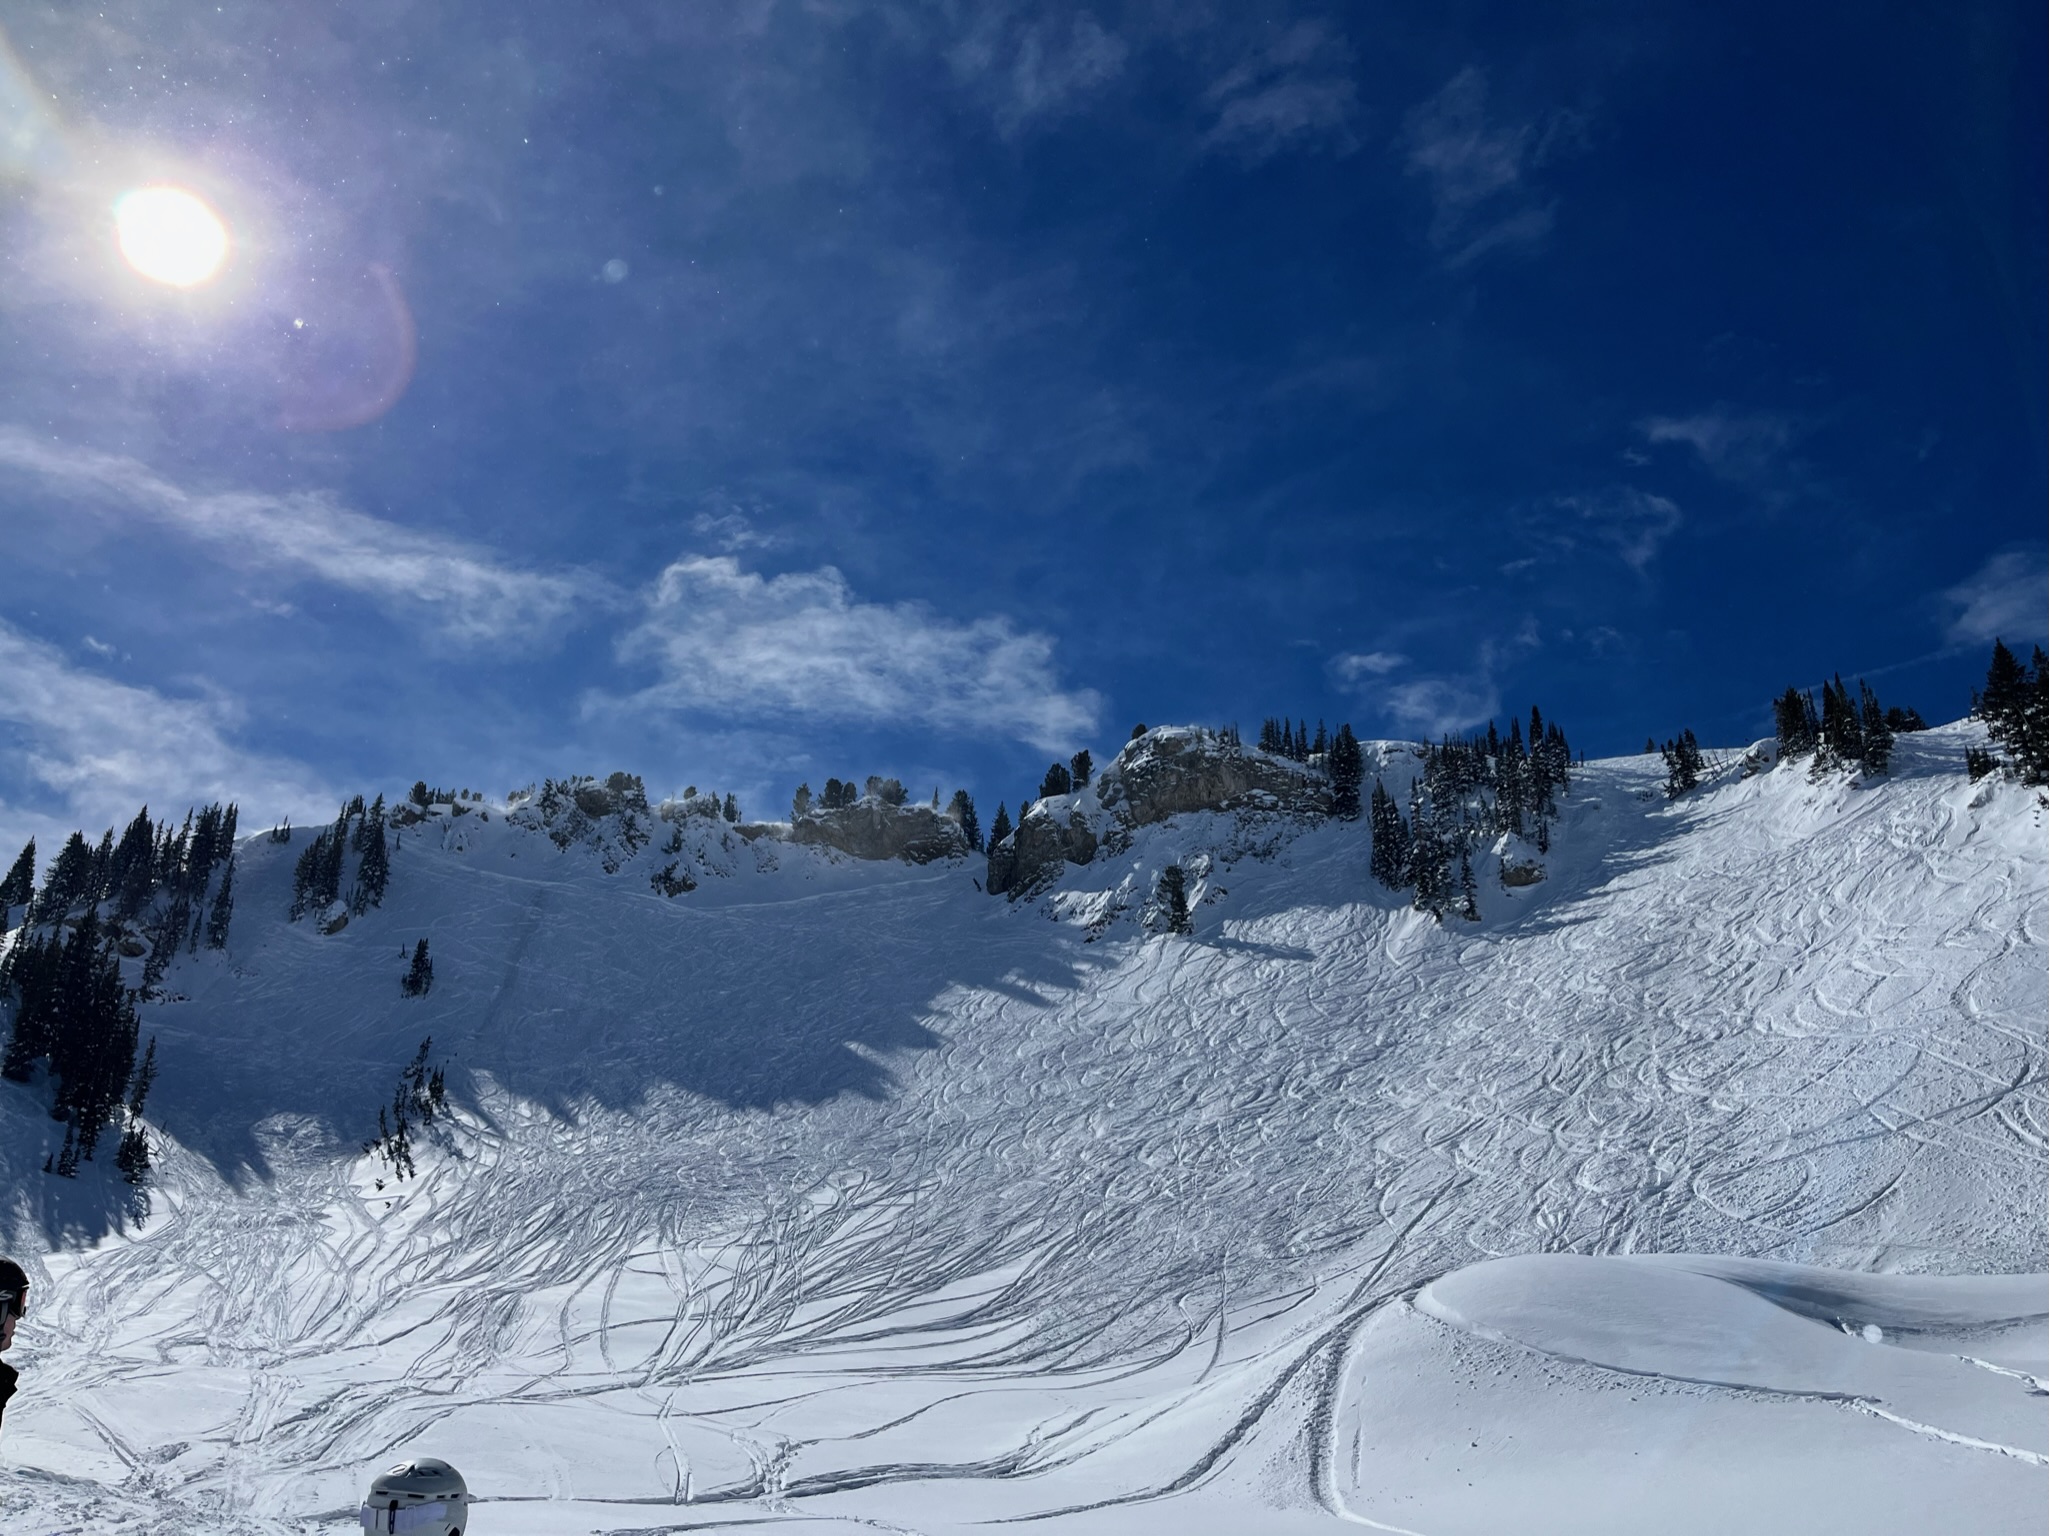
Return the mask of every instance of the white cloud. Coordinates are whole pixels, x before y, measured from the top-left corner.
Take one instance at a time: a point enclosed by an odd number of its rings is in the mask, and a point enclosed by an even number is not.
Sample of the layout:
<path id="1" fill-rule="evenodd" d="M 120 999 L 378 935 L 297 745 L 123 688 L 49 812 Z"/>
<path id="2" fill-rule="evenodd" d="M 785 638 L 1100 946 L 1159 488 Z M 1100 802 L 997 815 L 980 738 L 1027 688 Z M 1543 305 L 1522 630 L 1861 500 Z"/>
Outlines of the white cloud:
<path id="1" fill-rule="evenodd" d="M 1342 686 L 1352 686 L 1367 678 L 1383 676 L 1406 664 L 1408 658 L 1398 653 L 1380 651 L 1363 653 L 1342 653 L 1332 658 L 1327 669 L 1333 680 Z"/>
<path id="2" fill-rule="evenodd" d="M 1055 119 L 1079 108 L 1089 96 L 1122 72 L 1130 46 L 1085 10 L 1075 15 L 1064 25 L 1046 18 L 1014 29 L 1000 10 L 989 10 L 967 38 L 951 50 L 950 61 L 957 79 L 977 83 L 986 96 L 1000 134 L 1011 139 L 1031 125 Z"/>
<path id="3" fill-rule="evenodd" d="M 1492 679 L 1492 648 L 1483 652 L 1481 668 L 1466 675 L 1427 675 L 1395 680 L 1394 675 L 1410 662 L 1406 655 L 1385 651 L 1340 653 L 1326 664 L 1326 672 L 1335 685 L 1350 692 L 1410 735 L 1429 739 L 1485 721 L 1499 710 L 1499 695 Z"/>
<path id="4" fill-rule="evenodd" d="M 1206 97 L 1218 115 L 1203 140 L 1208 147 L 1230 149 L 1256 163 L 1297 142 L 1324 139 L 1344 154 L 1356 146 L 1349 127 L 1356 110 L 1356 89 L 1348 74 L 1352 53 L 1341 38 L 1334 38 L 1317 22 L 1297 24 L 1257 58 L 1230 70 L 1211 87 Z"/>
<path id="5" fill-rule="evenodd" d="M 1482 724 L 1500 713 L 1501 703 L 1498 688 L 1484 676 L 1420 678 L 1390 686 L 1381 694 L 1380 703 L 1390 717 L 1418 737 L 1426 740 Z"/>
<path id="6" fill-rule="evenodd" d="M 1786 416 L 1765 412 L 1741 413 L 1718 407 L 1684 417 L 1650 417 L 1638 425 L 1646 440 L 1654 444 L 1679 443 L 1691 448 L 1704 466 L 1721 478 L 1743 483 L 1757 483 L 1775 475 L 1795 434 L 1795 423 Z"/>
<path id="7" fill-rule="evenodd" d="M 39 441 L 16 428 L 0 427 L 0 465 L 33 474 L 88 505 L 118 508 L 212 547 L 229 566 L 314 578 L 385 603 L 429 612 L 445 634 L 466 644 L 506 640 L 556 628 L 584 612 L 614 605 L 617 596 L 601 581 L 582 572 L 561 574 L 524 571 L 502 563 L 483 550 L 358 513 L 321 492 L 277 496 L 235 492 L 194 495 L 165 480 L 134 459 Z"/>
<path id="8" fill-rule="evenodd" d="M 58 650 L 0 621 L 0 762 L 8 778 L 30 788 L 33 803 L 0 799 L 0 832 L 8 841 L 50 828 L 54 819 L 90 832 L 128 820 L 145 801 L 160 810 L 214 800 L 237 800 L 255 818 L 329 810 L 337 797 L 316 774 L 302 764 L 243 750 L 231 740 L 242 711 L 227 697 L 173 698 L 76 667 Z"/>
<path id="9" fill-rule="evenodd" d="M 665 570 L 650 595 L 644 621 L 619 641 L 621 660 L 653 663 L 661 680 L 626 701 L 679 709 L 753 710 L 877 725 L 921 723 L 947 730 L 994 732 L 1062 752 L 1082 743 L 1098 722 L 1102 701 L 1094 691 L 1062 688 L 1053 665 L 1054 640 L 995 616 L 963 625 L 937 616 L 920 604 L 873 604 L 858 600 L 839 571 L 830 567 L 766 578 L 723 556 L 680 558 Z"/>
<path id="10" fill-rule="evenodd" d="M 1956 610 L 1947 637 L 1955 643 L 1986 644 L 1998 637 L 2013 641 L 2038 639 L 2049 632 L 2049 561 L 2040 550 L 2006 552 L 1992 557 L 1972 576 L 1943 592 L 1942 598 Z"/>
<path id="11" fill-rule="evenodd" d="M 1682 512 L 1672 500 L 1628 486 L 1615 486 L 1595 494 L 1554 498 L 1552 506 L 1568 515 L 1569 523 L 1551 529 L 1551 538 L 1569 548 L 1576 546 L 1582 533 L 1608 546 L 1639 575 L 1647 571 L 1663 543 L 1684 521 Z"/>
<path id="12" fill-rule="evenodd" d="M 1544 642 L 1534 618 L 1525 618 L 1511 637 L 1483 641 L 1469 670 L 1397 676 L 1410 662 L 1406 656 L 1386 651 L 1339 654 L 1325 665 L 1330 679 L 1413 738 L 1430 739 L 1478 726 L 1498 716 L 1502 707 L 1498 674 L 1516 655 L 1541 649 Z"/>
<path id="13" fill-rule="evenodd" d="M 1488 118 L 1485 74 L 1470 65 L 1408 114 L 1400 143 L 1407 153 L 1407 172 L 1428 182 L 1434 206 L 1429 238 L 1452 267 L 1464 266 L 1495 250 L 1542 243 L 1555 223 L 1555 204 L 1539 200 L 1528 184 L 1528 174 L 1560 146 L 1576 140 L 1579 122 L 1569 114 L 1553 114 L 1546 127 L 1535 122 L 1505 123 Z"/>

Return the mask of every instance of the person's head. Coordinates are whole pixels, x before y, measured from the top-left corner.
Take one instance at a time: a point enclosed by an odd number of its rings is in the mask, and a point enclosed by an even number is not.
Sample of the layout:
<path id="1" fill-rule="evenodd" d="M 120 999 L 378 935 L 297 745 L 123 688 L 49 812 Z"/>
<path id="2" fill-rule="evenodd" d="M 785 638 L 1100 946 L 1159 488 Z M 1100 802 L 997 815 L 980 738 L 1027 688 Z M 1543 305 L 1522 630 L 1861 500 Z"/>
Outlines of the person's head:
<path id="1" fill-rule="evenodd" d="M 25 1271 L 11 1259 L 0 1259 L 0 1351 L 10 1348 L 13 1342 L 16 1322 L 25 1311 L 28 1297 L 29 1282 Z"/>

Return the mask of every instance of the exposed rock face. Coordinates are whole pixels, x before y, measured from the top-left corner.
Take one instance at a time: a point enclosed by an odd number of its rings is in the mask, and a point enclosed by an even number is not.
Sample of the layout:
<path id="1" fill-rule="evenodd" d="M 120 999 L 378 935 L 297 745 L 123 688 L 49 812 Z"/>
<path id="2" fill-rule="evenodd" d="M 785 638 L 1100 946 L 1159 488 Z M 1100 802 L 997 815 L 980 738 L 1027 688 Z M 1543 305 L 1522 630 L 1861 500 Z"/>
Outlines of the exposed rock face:
<path id="1" fill-rule="evenodd" d="M 1187 728 L 1162 728 L 1133 739 L 1086 790 L 1037 802 L 1006 841 L 990 853 L 988 889 L 992 894 L 1030 895 L 1052 883 L 1067 864 L 1086 865 L 1118 830 L 1146 826 L 1183 813 L 1254 808 L 1303 813 L 1330 814 L 1330 787 L 1322 775 L 1302 766 L 1237 747 L 1211 732 Z"/>
<path id="2" fill-rule="evenodd" d="M 828 846 L 862 859 L 878 860 L 897 858 L 916 864 L 970 853 L 965 834 L 956 820 L 927 806 L 896 807 L 874 796 L 865 796 L 850 806 L 814 811 L 793 821 L 787 839 L 793 843 Z"/>
<path id="3" fill-rule="evenodd" d="M 1328 814 L 1331 809 L 1330 787 L 1321 775 L 1293 763 L 1231 746 L 1211 732 L 1187 729 L 1159 729 L 1131 741 L 1101 773 L 1094 788 L 1098 802 L 1129 827 L 1149 825 L 1179 814 L 1202 810 L 1221 811 L 1253 806 L 1279 810 Z"/>
<path id="4" fill-rule="evenodd" d="M 1035 805 L 1006 843 L 1011 857 L 1007 879 L 1000 888 L 996 884 L 996 865 L 992 859 L 992 893 L 1001 894 L 1010 890 L 1029 892 L 1053 880 L 1066 864 L 1085 865 L 1093 860 L 1100 842 L 1086 812 L 1074 803 L 1080 796 L 1065 796 Z"/>
<path id="5" fill-rule="evenodd" d="M 1515 888 L 1531 886 L 1545 880 L 1545 871 L 1541 865 L 1535 863 L 1503 862 L 1501 869 L 1501 880 L 1504 886 Z"/>

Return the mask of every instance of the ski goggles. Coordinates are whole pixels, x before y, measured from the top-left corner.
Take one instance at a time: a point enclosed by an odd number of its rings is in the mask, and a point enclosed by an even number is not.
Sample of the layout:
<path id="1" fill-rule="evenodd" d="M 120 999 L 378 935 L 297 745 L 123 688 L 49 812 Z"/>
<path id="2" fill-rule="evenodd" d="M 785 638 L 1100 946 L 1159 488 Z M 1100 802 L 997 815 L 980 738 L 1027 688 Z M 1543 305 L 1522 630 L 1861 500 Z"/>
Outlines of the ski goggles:
<path id="1" fill-rule="evenodd" d="M 19 1291 L 0 1289 L 0 1320 L 8 1317 L 19 1318 L 25 1316 L 28 1289 L 24 1288 Z"/>

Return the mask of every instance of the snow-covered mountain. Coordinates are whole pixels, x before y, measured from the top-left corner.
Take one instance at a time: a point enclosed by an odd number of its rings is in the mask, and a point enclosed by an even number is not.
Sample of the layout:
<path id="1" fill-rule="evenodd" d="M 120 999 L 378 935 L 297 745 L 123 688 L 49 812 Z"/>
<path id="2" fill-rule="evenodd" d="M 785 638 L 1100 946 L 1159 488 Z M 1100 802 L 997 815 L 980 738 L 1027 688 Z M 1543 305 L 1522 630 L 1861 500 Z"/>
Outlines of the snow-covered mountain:
<path id="1" fill-rule="evenodd" d="M 446 1456 L 470 1479 L 477 1535 L 760 1527 L 935 1533 L 1012 1520 L 1053 1532 L 1900 1530 L 2032 1528 L 2049 1487 L 2049 1172 L 2044 1020 L 2049 1014 L 2049 850 L 2036 791 L 1964 772 L 1973 724 L 1900 737 L 1889 778 L 1727 770 L 1673 802 L 1654 756 L 1576 768 L 1540 865 L 1518 844 L 1476 860 L 1480 919 L 1436 921 L 1369 878 L 1366 823 L 1333 821 L 1277 792 L 1135 824 L 1090 788 L 1052 808 L 1094 845 L 1018 901 L 987 895 L 981 858 L 874 861 L 692 807 L 465 802 L 397 828 L 384 903 L 346 921 L 288 921 L 296 840 L 243 839 L 230 944 L 179 959 L 142 1021 L 159 1042 L 157 1170 L 145 1219 L 96 1163 L 73 1182 L 40 1172 L 61 1134 L 37 1085 L 0 1084 L 0 1150 L 15 1248 L 38 1276 L 0 1451 L 8 1532 L 344 1531 L 373 1472 L 405 1451 Z M 361 1149 L 425 1037 L 448 1107 L 413 1133 L 414 1178 Z M 1167 864 L 1188 871 L 1194 934 L 1160 934 L 1148 902 Z M 433 988 L 413 998 L 399 984 L 418 939 L 431 942 Z M 1368 743 L 1369 783 L 1408 749 Z"/>

